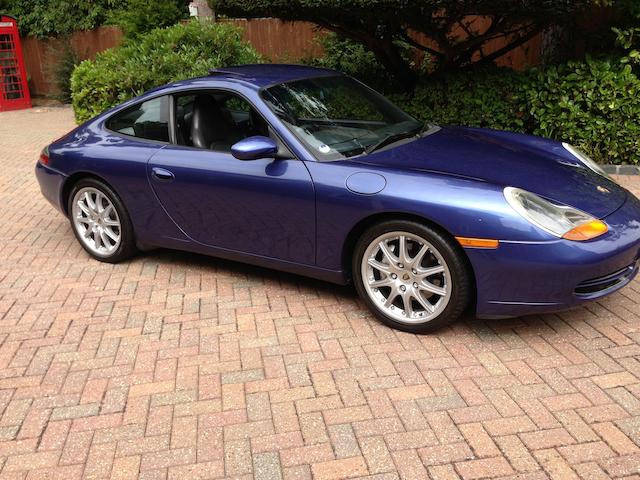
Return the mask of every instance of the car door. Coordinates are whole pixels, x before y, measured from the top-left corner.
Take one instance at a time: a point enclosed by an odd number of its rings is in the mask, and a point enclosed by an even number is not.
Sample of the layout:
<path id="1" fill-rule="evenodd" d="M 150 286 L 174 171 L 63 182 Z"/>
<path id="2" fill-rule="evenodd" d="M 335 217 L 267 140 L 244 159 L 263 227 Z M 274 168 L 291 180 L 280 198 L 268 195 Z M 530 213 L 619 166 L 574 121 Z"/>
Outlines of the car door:
<path id="1" fill-rule="evenodd" d="M 148 166 L 148 176 L 153 189 L 163 207 L 171 218 L 192 240 L 208 246 L 310 265 L 315 264 L 315 196 L 310 174 L 302 161 L 292 158 L 269 158 L 247 161 L 238 160 L 231 155 L 230 146 L 241 138 L 260 133 L 269 133 L 266 123 L 260 127 L 251 125 L 251 116 L 256 121 L 264 121 L 243 98 L 226 92 L 207 91 L 186 93 L 175 98 L 174 121 L 176 128 L 176 142 L 164 148 L 150 159 Z M 217 138 L 213 149 L 195 148 L 191 132 L 194 104 L 199 95 L 213 95 L 223 111 L 216 113 L 229 125 L 208 125 L 218 131 L 225 131 L 226 138 Z M 234 105 L 234 110 L 230 111 L 229 105 Z"/>

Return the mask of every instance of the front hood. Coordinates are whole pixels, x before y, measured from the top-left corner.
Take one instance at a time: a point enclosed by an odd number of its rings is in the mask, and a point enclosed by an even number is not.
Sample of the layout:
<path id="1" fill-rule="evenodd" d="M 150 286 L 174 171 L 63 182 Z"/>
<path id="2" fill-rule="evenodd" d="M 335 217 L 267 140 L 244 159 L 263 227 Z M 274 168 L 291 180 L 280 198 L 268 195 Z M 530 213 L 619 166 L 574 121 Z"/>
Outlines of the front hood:
<path id="1" fill-rule="evenodd" d="M 517 187 L 537 194 L 555 203 L 567 205 L 580 209 L 598 218 L 603 218 L 617 210 L 626 200 L 626 191 L 613 182 L 591 171 L 564 149 L 561 143 L 533 136 L 488 130 L 456 127 L 445 127 L 439 131 L 415 141 L 377 152 L 365 157 L 360 157 L 355 160 L 364 163 L 399 169 L 421 170 L 472 178 L 501 186 Z"/>

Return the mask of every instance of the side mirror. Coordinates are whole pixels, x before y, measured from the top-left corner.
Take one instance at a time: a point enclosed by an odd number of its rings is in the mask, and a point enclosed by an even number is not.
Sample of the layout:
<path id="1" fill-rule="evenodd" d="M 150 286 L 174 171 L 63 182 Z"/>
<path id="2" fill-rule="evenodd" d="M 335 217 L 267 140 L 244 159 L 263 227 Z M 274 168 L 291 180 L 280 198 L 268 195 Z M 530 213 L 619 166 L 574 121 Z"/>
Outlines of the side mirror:
<path id="1" fill-rule="evenodd" d="M 278 145 L 273 139 L 263 136 L 254 136 L 243 139 L 231 147 L 231 152 L 234 157 L 240 160 L 255 160 L 265 158 L 275 158 L 278 152 Z"/>

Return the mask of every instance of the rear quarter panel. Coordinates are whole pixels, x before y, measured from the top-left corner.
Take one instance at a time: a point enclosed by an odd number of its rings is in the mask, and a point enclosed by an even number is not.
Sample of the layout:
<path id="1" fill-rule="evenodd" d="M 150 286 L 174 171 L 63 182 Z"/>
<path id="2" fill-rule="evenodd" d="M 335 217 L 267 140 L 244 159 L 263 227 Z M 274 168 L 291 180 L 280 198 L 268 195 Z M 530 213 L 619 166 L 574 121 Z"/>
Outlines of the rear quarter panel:
<path id="1" fill-rule="evenodd" d="M 146 165 L 149 158 L 165 146 L 160 143 L 138 141 L 116 135 L 105 129 L 103 125 L 105 116 L 102 116 L 77 130 L 67 138 L 50 146 L 50 165 L 68 176 L 60 195 L 69 191 L 71 183 L 84 176 L 91 176 L 99 178 L 110 185 L 123 202 L 131 218 L 138 242 L 143 245 L 154 245 L 155 232 L 170 232 L 178 238 L 183 237 L 181 233 L 158 206 L 146 176 Z M 61 198 L 61 204 L 66 208 L 65 201 Z"/>

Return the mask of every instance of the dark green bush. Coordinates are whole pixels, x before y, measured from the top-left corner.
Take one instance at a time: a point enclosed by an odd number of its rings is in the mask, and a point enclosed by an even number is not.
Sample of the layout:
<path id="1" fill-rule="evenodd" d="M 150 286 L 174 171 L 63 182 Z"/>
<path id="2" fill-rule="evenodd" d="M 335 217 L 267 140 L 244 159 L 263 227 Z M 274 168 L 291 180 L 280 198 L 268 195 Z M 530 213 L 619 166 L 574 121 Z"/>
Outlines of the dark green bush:
<path id="1" fill-rule="evenodd" d="M 640 164 L 640 79 L 634 74 L 630 65 L 626 65 L 617 60 L 588 60 L 584 62 L 574 62 L 540 71 L 533 71 L 523 85 L 520 101 L 530 117 L 532 134 L 569 141 L 587 151 L 597 162 L 620 164 L 628 163 Z"/>
<path id="2" fill-rule="evenodd" d="M 39 37 L 46 37 L 70 33 L 77 30 L 88 30 L 103 24 L 106 20 L 108 13 L 114 4 L 118 4 L 122 0 L 0 0 L 0 13 L 12 15 L 17 18 L 21 34 Z"/>
<path id="3" fill-rule="evenodd" d="M 55 91 L 50 96 L 55 99 L 67 103 L 71 103 L 71 76 L 74 69 L 81 62 L 71 42 L 71 38 L 68 35 L 60 39 L 60 43 L 53 43 L 48 46 L 49 54 L 56 59 L 52 64 L 47 66 L 45 70 L 46 74 L 52 78 L 55 85 Z"/>
<path id="4" fill-rule="evenodd" d="M 398 83 L 392 74 L 380 64 L 374 53 L 363 45 L 333 33 L 319 35 L 316 40 L 326 53 L 322 56 L 304 59 L 304 63 L 319 67 L 335 69 L 352 76 L 366 83 L 374 88 L 387 90 Z M 422 68 L 422 65 L 415 65 L 415 60 L 411 59 L 414 51 L 405 44 L 398 47 L 402 49 L 404 59 L 417 69 Z"/>
<path id="5" fill-rule="evenodd" d="M 173 25 L 183 19 L 188 18 L 188 3 L 183 0 L 126 0 L 120 8 L 112 11 L 109 15 L 109 23 L 117 25 L 121 27 L 126 37 L 133 38 L 154 29 Z"/>
<path id="6" fill-rule="evenodd" d="M 443 77 L 423 80 L 412 95 L 392 95 L 392 99 L 404 109 L 418 118 L 436 123 L 463 125 L 524 132 L 568 142 L 580 147 L 600 163 L 640 164 L 640 80 L 629 66 L 617 60 L 589 60 L 521 73 L 508 70 L 462 71 Z"/>
<path id="7" fill-rule="evenodd" d="M 442 124 L 451 124 L 509 130 L 518 131 L 525 131 L 523 107 L 519 99 L 523 81 L 523 75 L 511 70 L 494 68 L 485 70 L 463 71 L 451 74 L 425 78 L 411 95 L 395 94 L 390 95 L 391 99 L 412 115 L 422 120 Z"/>
<path id="8" fill-rule="evenodd" d="M 0 13 L 16 16 L 22 35 L 42 37 L 63 35 L 79 30 L 87 30 L 95 28 L 106 23 L 118 24 L 128 33 L 139 33 L 157 27 L 172 25 L 182 18 L 188 16 L 188 0 L 0 0 Z"/>
<path id="9" fill-rule="evenodd" d="M 412 95 L 392 95 L 392 99 L 404 109 L 418 118 L 436 123 L 463 125 L 524 132 L 568 142 L 580 147 L 600 163 L 627 164 L 640 164 L 640 80 L 629 66 L 617 60 L 589 60 L 582 62 L 571 62 L 564 65 L 521 73 L 508 70 L 464 71 L 435 79 L 423 80 Z"/>
<path id="10" fill-rule="evenodd" d="M 194 20 L 188 23 L 151 31 L 138 37 L 135 41 L 127 41 L 122 46 L 100 53 L 95 60 L 82 62 L 73 72 L 71 84 L 72 102 L 77 121 L 82 122 L 121 102 L 138 95 L 151 88 L 173 81 L 207 74 L 209 69 L 226 65 L 259 62 L 260 57 L 253 47 L 242 39 L 242 31 L 230 23 L 214 23 L 204 20 Z"/>

